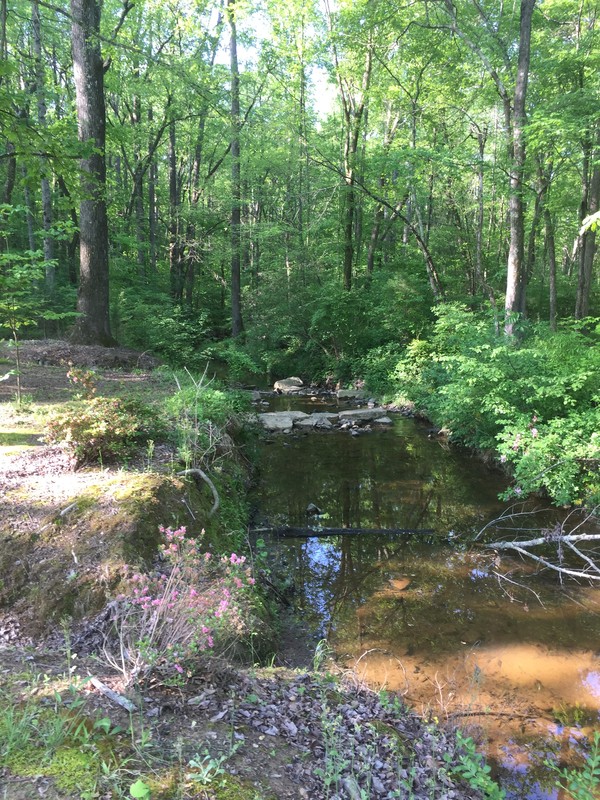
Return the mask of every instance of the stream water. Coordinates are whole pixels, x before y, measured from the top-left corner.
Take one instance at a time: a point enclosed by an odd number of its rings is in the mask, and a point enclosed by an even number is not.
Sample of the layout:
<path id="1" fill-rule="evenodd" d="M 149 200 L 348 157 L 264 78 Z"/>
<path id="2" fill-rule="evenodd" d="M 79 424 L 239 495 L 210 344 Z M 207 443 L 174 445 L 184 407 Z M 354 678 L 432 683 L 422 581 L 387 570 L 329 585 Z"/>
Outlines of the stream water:
<path id="1" fill-rule="evenodd" d="M 296 591 L 296 601 L 316 635 L 327 639 L 338 659 L 375 688 L 399 692 L 417 711 L 458 724 L 484 746 L 509 799 L 560 800 L 568 796 L 555 787 L 555 774 L 543 764 L 547 758 L 565 765 L 577 754 L 578 745 L 600 722 L 600 590 L 583 586 L 560 587 L 555 577 L 538 575 L 524 562 L 496 561 L 493 553 L 471 543 L 475 534 L 506 508 L 497 498 L 504 487 L 503 477 L 463 451 L 449 446 L 416 421 L 395 415 L 393 426 L 356 436 L 340 431 L 271 436 L 265 441 L 259 461 L 260 478 L 256 493 L 257 525 L 430 529 L 433 533 L 361 535 L 279 540 L 272 547 L 276 569 L 292 578 Z M 291 409 L 322 412 L 323 407 L 309 398 L 273 398 L 267 411 Z M 307 518 L 308 504 L 317 506 L 322 515 Z M 526 520 L 528 529 L 541 526 L 540 517 Z"/>

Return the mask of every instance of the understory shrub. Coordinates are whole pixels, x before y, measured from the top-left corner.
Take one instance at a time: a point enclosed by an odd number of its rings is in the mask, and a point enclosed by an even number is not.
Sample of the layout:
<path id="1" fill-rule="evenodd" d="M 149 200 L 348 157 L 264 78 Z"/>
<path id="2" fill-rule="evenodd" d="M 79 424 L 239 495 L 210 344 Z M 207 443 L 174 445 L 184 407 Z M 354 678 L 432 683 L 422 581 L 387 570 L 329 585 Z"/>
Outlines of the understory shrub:
<path id="1" fill-rule="evenodd" d="M 120 670 L 127 682 L 146 680 L 152 672 L 159 671 L 165 680 L 177 682 L 195 671 L 202 659 L 212 655 L 230 654 L 249 639 L 253 629 L 256 595 L 252 571 L 245 558 L 234 553 L 220 557 L 202 549 L 203 532 L 198 538 L 186 537 L 186 528 L 161 528 L 165 540 L 160 549 L 160 567 L 150 573 L 134 573 L 130 579 L 126 591 L 119 596 L 113 606 L 116 646 L 105 650 L 109 662 Z"/>
<path id="2" fill-rule="evenodd" d="M 165 432 L 165 426 L 155 409 L 135 399 L 93 397 L 82 403 L 72 405 L 65 411 L 56 414 L 48 420 L 45 430 L 46 441 L 50 443 L 62 443 L 72 450 L 79 465 L 116 458 L 121 458 L 130 454 L 137 445 L 150 439 L 160 438 Z"/>
<path id="3" fill-rule="evenodd" d="M 492 452 L 513 470 L 516 483 L 509 494 L 518 496 L 544 490 L 555 503 L 597 502 L 600 497 L 598 470 L 600 463 L 600 341 L 600 326 L 597 321 L 564 324 L 560 331 L 552 332 L 544 325 L 529 325 L 524 340 L 518 341 L 496 334 L 492 320 L 456 305 L 445 305 L 436 310 L 438 318 L 430 338 L 412 341 L 393 373 L 396 389 L 409 397 L 437 424 L 450 430 L 452 438 L 473 447 Z"/>
<path id="4" fill-rule="evenodd" d="M 178 444 L 178 456 L 186 468 L 208 466 L 220 455 L 231 455 L 233 445 L 226 429 L 236 427 L 235 419 L 237 415 L 248 408 L 249 402 L 246 393 L 227 390 L 219 386 L 213 379 L 207 381 L 204 376 L 197 378 L 188 372 L 177 378 L 178 390 L 165 402 L 165 411 L 174 420 Z"/>
<path id="5" fill-rule="evenodd" d="M 193 369 L 201 369 L 207 361 L 202 351 L 211 335 L 208 328 L 207 314 L 180 306 L 169 300 L 162 294 L 139 287 L 122 290 L 119 294 L 116 309 L 116 327 L 119 338 L 126 345 L 143 351 L 150 350 L 171 366 Z"/>
<path id="6" fill-rule="evenodd" d="M 374 383 L 380 380 L 380 368 L 374 365 L 387 348 L 395 348 L 396 353 L 421 330 L 430 318 L 431 298 L 423 280 L 415 277 L 409 268 L 400 275 L 397 268 L 382 268 L 368 278 L 358 273 L 351 292 L 341 288 L 337 272 L 318 275 L 310 272 L 294 274 L 283 279 L 280 275 L 264 276 L 256 294 L 246 338 L 248 350 L 270 376 L 278 378 L 296 374 L 307 380 L 322 380 L 327 377 L 345 383 L 361 377 L 367 368 L 374 373 Z"/>

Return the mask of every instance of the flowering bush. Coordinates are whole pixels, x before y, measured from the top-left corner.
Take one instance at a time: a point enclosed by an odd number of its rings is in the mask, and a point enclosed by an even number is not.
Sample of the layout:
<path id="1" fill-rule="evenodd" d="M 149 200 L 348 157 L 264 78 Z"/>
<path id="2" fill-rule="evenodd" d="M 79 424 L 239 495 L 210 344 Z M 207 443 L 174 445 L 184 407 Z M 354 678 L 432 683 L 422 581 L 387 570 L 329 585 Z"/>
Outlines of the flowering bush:
<path id="1" fill-rule="evenodd" d="M 90 399 L 96 394 L 96 378 L 95 373 L 91 370 L 80 368 L 73 366 L 72 362 L 69 362 L 69 369 L 67 373 L 67 377 L 69 381 L 77 390 L 76 397 L 79 399 Z"/>
<path id="2" fill-rule="evenodd" d="M 136 573 L 130 578 L 127 591 L 118 597 L 114 607 L 114 620 L 120 646 L 119 656 L 107 652 L 111 664 L 118 667 L 128 681 L 147 679 L 151 672 L 158 670 L 168 679 L 175 680 L 180 676 L 191 674 L 203 655 L 223 653 L 250 633 L 249 622 L 252 618 L 255 582 L 245 558 L 234 553 L 220 557 L 200 550 L 203 533 L 197 538 L 187 538 L 184 526 L 176 530 L 160 527 L 165 539 L 160 549 L 161 567 L 149 574 Z"/>

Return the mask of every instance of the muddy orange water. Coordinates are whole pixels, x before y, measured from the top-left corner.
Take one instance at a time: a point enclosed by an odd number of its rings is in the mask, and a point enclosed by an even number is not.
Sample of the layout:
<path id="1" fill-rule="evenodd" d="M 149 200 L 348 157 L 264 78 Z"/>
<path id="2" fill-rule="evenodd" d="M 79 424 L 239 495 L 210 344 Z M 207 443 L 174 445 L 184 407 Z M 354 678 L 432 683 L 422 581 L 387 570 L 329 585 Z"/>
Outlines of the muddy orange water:
<path id="1" fill-rule="evenodd" d="M 259 486 L 256 494 L 257 524 L 302 526 L 429 529 L 434 533 L 405 535 L 360 535 L 279 541 L 272 548 L 277 567 L 293 579 L 298 603 L 320 637 L 327 638 L 338 659 L 375 688 L 400 693 L 408 704 L 428 715 L 460 725 L 485 748 L 509 799 L 542 800 L 567 798 L 545 760 L 562 765 L 577 762 L 586 739 L 600 722 L 600 588 L 571 584 L 561 586 L 555 575 L 536 572 L 531 565 L 503 558 L 473 542 L 476 532 L 506 509 L 497 496 L 506 486 L 501 475 L 484 467 L 477 459 L 432 436 L 426 427 L 397 415 L 392 428 L 354 436 L 344 432 L 273 436 L 262 448 Z M 526 537 L 561 512 L 541 512 L 536 516 L 519 518 L 511 524 L 527 528 Z M 315 409 L 315 402 L 277 399 L 270 410 L 287 406 L 307 411 Z M 306 515 L 307 506 L 314 503 L 323 514 L 315 518 Z"/>

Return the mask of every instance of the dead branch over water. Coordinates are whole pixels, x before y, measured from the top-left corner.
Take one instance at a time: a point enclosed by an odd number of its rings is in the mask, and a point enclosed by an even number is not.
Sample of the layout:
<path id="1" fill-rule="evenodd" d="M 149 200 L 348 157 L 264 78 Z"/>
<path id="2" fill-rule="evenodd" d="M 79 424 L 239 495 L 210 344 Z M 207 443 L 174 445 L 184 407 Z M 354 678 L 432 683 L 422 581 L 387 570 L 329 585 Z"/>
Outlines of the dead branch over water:
<path id="1" fill-rule="evenodd" d="M 589 510 L 577 509 L 569 513 L 563 521 L 557 523 L 552 527 L 542 528 L 506 527 L 506 524 L 513 525 L 523 517 L 531 519 L 536 512 L 517 511 L 504 514 L 487 524 L 479 533 L 476 539 L 480 539 L 485 531 L 494 528 L 509 531 L 512 538 L 483 543 L 485 547 L 497 551 L 512 551 L 534 562 L 542 568 L 551 570 L 559 574 L 561 581 L 564 576 L 600 583 L 600 549 L 589 545 L 595 542 L 600 542 L 600 520 L 598 515 L 600 505 Z M 518 538 L 526 532 L 536 531 L 539 535 L 529 538 Z M 586 544 L 585 550 L 580 547 L 581 542 Z"/>

